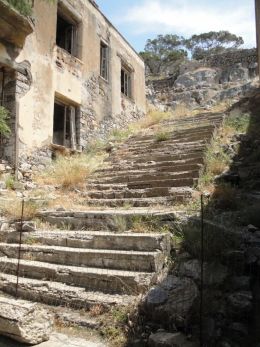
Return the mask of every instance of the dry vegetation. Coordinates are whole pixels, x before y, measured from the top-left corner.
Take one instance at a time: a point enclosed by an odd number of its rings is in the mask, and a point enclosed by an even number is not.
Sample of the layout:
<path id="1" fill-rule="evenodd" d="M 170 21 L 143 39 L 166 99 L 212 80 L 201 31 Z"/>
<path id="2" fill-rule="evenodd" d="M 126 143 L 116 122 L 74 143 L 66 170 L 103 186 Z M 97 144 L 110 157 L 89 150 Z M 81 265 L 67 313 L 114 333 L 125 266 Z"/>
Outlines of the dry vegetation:
<path id="1" fill-rule="evenodd" d="M 46 172 L 42 173 L 35 177 L 36 182 L 47 185 L 52 185 L 57 186 L 63 189 L 77 188 L 81 187 L 87 180 L 87 179 L 91 174 L 94 171 L 102 164 L 104 157 L 104 153 L 95 155 L 82 153 L 84 154 L 69 156 L 71 157 L 63 156 L 59 156 L 48 169 Z"/>

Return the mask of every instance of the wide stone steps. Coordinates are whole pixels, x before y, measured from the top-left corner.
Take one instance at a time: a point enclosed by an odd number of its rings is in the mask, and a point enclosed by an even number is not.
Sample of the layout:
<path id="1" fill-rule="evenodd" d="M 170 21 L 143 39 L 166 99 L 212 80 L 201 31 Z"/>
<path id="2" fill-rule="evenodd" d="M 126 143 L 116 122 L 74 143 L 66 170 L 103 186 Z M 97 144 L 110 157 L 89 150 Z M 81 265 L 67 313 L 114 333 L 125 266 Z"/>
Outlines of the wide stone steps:
<path id="1" fill-rule="evenodd" d="M 23 244 L 30 244 L 51 246 L 77 248 L 100 250 L 111 250 L 132 251 L 147 252 L 162 251 L 166 253 L 170 251 L 170 235 L 163 233 L 152 233 L 118 232 L 114 233 L 101 231 L 63 230 L 54 230 L 50 231 L 44 230 L 39 231 L 22 233 L 22 238 L 21 240 Z M 2 243 L 19 243 L 20 235 L 17 231 L 2 233 L 0 239 Z M 79 215 L 75 218 L 72 213 L 68 216 L 72 225 L 77 224 L 77 218 L 81 221 L 84 220 L 84 215 Z M 56 217 L 55 223 L 59 224 L 66 216 L 55 213 L 54 218 Z M 90 223 L 95 224 L 95 214 L 92 219 L 90 216 Z M 107 219 L 108 223 L 111 223 L 111 219 L 108 214 Z M 105 225 L 106 221 L 102 224 L 103 228 Z M 132 219 L 129 214 L 129 219 Z M 47 220 L 51 223 L 50 219 Z"/>
<path id="2" fill-rule="evenodd" d="M 141 198 L 132 198 L 110 199 L 102 199 L 104 198 L 96 199 L 90 199 L 86 201 L 88 206 L 99 207 L 109 207 L 113 208 L 130 206 L 128 207 L 153 207 L 161 205 L 167 207 L 172 207 L 177 204 L 183 204 L 187 199 L 191 198 L 191 192 L 183 192 L 185 193 L 174 194 L 174 196 L 167 197 Z"/>
<path id="3" fill-rule="evenodd" d="M 56 264 L 63 264 L 81 267 L 92 267 L 105 269 L 124 270 L 132 270 L 146 272 L 156 272 L 161 271 L 164 261 L 164 255 L 160 252 L 156 252 L 109 250 L 100 250 L 64 247 L 56 246 L 32 245 L 21 244 L 21 259 L 38 261 Z M 0 243 L 0 254 L 8 257 L 9 258 L 15 258 L 18 256 L 19 248 L 19 244 L 10 244 Z"/>
<path id="4" fill-rule="evenodd" d="M 96 291 L 101 291 L 105 293 L 122 294 L 135 294 L 145 292 L 152 283 L 156 281 L 157 275 L 154 273 L 105 269 L 89 267 L 82 267 L 54 264 L 28 260 L 20 260 L 20 276 L 30 278 L 65 283 L 65 284 L 79 287 L 83 287 L 87 290 Z M 0 259 L 0 266 L 1 272 L 13 275 L 17 274 L 17 259 L 2 257 Z"/>
<path id="5" fill-rule="evenodd" d="M 198 150 L 199 151 L 195 150 L 193 152 L 189 153 L 182 153 L 181 150 L 178 154 L 160 153 L 155 154 L 151 155 L 149 153 L 145 153 L 141 155 L 124 155 L 117 157 L 110 158 L 110 164 L 116 164 L 120 163 L 124 166 L 124 163 L 141 163 L 154 161 L 159 163 L 160 161 L 161 163 L 165 162 L 181 160 L 190 160 L 194 159 L 194 161 L 200 161 L 203 157 L 204 151 Z"/>
<path id="6" fill-rule="evenodd" d="M 50 305 L 70 307 L 76 309 L 90 309 L 98 304 L 106 307 L 118 305 L 122 306 L 131 304 L 135 300 L 135 296 L 120 294 L 122 295 L 114 294 L 110 294 L 97 291 L 88 291 L 83 287 L 73 286 L 58 282 L 34 279 L 31 278 L 19 277 L 18 294 L 19 298 L 39 302 Z M 0 290 L 14 296 L 16 293 L 16 289 L 17 277 L 13 275 L 2 273 L 0 273 Z"/>
<path id="7" fill-rule="evenodd" d="M 157 187 L 176 187 L 193 186 L 196 182 L 196 178 L 198 178 L 198 173 L 191 175 L 187 174 L 183 177 L 179 178 L 171 178 L 171 176 L 169 173 L 169 179 L 162 175 L 158 175 L 143 177 L 143 181 L 141 176 L 137 177 L 133 176 L 133 177 L 122 176 L 116 177 L 107 177 L 102 180 L 96 179 L 90 180 L 90 183 L 98 184 L 102 182 L 107 184 L 110 183 L 127 183 L 128 189 L 139 189 Z M 172 176 L 175 177 L 177 176 Z"/>
<path id="8" fill-rule="evenodd" d="M 110 166 L 105 166 L 104 168 L 98 169 L 95 173 L 96 175 L 104 173 L 112 172 L 115 174 L 119 173 L 122 171 L 126 173 L 131 173 L 131 171 L 145 172 L 149 169 L 149 172 L 168 172 L 174 171 L 172 172 L 186 171 L 195 170 L 202 167 L 201 166 L 203 162 L 203 157 L 198 163 L 195 159 L 187 160 L 182 160 L 176 161 L 162 162 L 156 163 L 158 162 L 151 161 L 144 163 L 139 164 L 129 163 L 127 166 L 124 162 L 124 165 L 115 164 Z"/>
<path id="9" fill-rule="evenodd" d="M 84 195 L 92 199 L 122 199 L 143 198 L 166 197 L 166 196 L 171 197 L 183 196 L 183 187 L 179 190 L 174 187 L 166 187 L 162 186 L 160 187 L 149 188 L 141 189 L 132 189 L 130 186 L 130 189 L 126 187 L 122 189 L 118 189 L 116 188 L 112 190 L 101 190 L 103 189 L 90 191 Z M 162 181 L 161 185 L 164 185 L 166 183 Z M 159 182 L 158 185 L 160 186 Z"/>

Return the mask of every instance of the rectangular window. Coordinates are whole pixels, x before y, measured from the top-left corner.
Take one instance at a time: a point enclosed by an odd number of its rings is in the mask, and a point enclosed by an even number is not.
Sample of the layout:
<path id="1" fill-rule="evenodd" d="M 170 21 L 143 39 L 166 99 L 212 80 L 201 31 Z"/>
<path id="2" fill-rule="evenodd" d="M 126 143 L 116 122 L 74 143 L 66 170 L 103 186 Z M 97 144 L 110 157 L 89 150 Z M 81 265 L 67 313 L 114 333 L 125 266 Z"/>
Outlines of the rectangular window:
<path id="1" fill-rule="evenodd" d="M 121 92 L 126 96 L 130 98 L 131 98 L 132 94 L 131 85 L 131 72 L 125 68 L 123 66 L 121 69 Z"/>
<path id="2" fill-rule="evenodd" d="M 104 79 L 108 81 L 109 77 L 109 48 L 105 43 L 101 41 L 100 48 L 100 74 Z"/>
<path id="3" fill-rule="evenodd" d="M 69 19 L 61 14 L 58 9 L 57 19 L 56 38 L 56 45 L 62 48 L 72 55 L 77 57 L 77 49 L 78 45 L 77 38 L 77 26 L 74 21 Z"/>
<path id="4" fill-rule="evenodd" d="M 54 111 L 53 134 L 53 143 L 59 145 L 75 150 L 77 146 L 76 135 L 76 109 L 74 106 L 66 105 L 61 102 L 56 100 L 54 106 Z"/>

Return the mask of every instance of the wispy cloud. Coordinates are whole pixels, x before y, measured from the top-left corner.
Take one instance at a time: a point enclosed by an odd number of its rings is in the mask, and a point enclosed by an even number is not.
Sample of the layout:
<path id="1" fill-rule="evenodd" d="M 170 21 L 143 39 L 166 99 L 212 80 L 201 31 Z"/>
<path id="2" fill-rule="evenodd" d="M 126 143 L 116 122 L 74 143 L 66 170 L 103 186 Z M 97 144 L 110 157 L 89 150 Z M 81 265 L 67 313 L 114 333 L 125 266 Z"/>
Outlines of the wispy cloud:
<path id="1" fill-rule="evenodd" d="M 227 3 L 221 6 L 219 2 L 207 1 L 181 0 L 142 0 L 139 5 L 130 6 L 124 16 L 120 18 L 120 23 L 128 24 L 135 35 L 155 33 L 161 34 L 171 32 L 187 37 L 191 35 L 209 31 L 229 30 L 232 33 L 243 36 L 246 46 L 255 46 L 255 38 L 254 15 L 252 4 L 248 1 L 232 1 L 232 5 Z"/>

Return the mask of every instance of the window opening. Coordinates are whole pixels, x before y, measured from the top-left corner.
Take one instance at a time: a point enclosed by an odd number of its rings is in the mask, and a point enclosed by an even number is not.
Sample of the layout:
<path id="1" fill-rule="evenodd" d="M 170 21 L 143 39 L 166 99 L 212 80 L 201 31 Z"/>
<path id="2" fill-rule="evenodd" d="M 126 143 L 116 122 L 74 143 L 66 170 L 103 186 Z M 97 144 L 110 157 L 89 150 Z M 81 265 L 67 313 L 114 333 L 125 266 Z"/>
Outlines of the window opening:
<path id="1" fill-rule="evenodd" d="M 132 96 L 131 87 L 131 72 L 128 70 L 124 68 L 122 68 L 121 71 L 121 91 L 125 96 L 130 97 Z"/>
<path id="2" fill-rule="evenodd" d="M 61 47 L 72 55 L 77 57 L 77 26 L 73 23 L 64 18 L 58 11 L 57 19 L 56 40 L 56 42 L 57 46 Z"/>
<path id="3" fill-rule="evenodd" d="M 100 48 L 100 73 L 101 77 L 102 77 L 106 80 L 108 80 L 108 76 L 109 58 L 109 48 L 105 43 L 101 41 Z"/>

